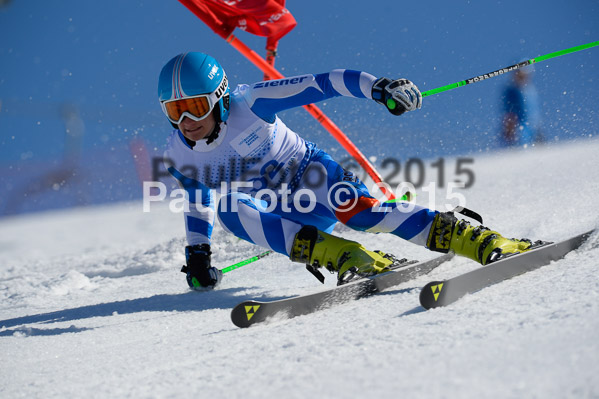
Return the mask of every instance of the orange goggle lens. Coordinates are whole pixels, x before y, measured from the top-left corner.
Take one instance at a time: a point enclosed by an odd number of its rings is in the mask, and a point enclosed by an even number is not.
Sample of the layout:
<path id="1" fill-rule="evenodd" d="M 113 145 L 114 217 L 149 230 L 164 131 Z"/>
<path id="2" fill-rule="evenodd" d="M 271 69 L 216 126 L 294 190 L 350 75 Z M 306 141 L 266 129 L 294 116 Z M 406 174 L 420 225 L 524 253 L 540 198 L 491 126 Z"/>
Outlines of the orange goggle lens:
<path id="1" fill-rule="evenodd" d="M 195 97 L 166 102 L 164 103 L 164 107 L 167 117 L 174 123 L 179 123 L 180 119 L 184 112 L 188 112 L 189 113 L 197 118 L 203 118 L 207 116 L 211 110 L 210 102 L 207 96 L 203 96 L 199 97 Z"/>

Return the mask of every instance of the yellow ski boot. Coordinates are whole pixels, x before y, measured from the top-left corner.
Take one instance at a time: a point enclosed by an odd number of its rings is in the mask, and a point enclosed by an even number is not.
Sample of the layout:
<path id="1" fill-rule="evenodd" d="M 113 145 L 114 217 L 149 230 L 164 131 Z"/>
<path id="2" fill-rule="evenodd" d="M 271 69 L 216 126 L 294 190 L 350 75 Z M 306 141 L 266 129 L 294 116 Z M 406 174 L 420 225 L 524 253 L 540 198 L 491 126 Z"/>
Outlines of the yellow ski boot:
<path id="1" fill-rule="evenodd" d="M 306 264 L 306 268 L 322 282 L 324 282 L 324 276 L 316 269 L 324 267 L 332 273 L 338 272 L 338 285 L 344 284 L 358 276 L 365 277 L 387 271 L 399 261 L 391 255 L 384 254 L 379 251 L 370 251 L 364 248 L 361 244 L 325 233 L 312 226 L 304 226 L 296 235 L 294 240 L 290 260 Z"/>
<path id="2" fill-rule="evenodd" d="M 469 222 L 457 219 L 451 211 L 444 213 L 439 213 L 435 218 L 428 236 L 427 244 L 427 248 L 434 251 L 446 253 L 451 251 L 458 255 L 464 256 L 475 261 L 485 265 L 505 257 L 510 254 L 521 253 L 531 248 L 532 242 L 527 239 L 509 239 L 504 237 L 496 231 L 492 231 L 483 226 L 473 227 Z"/>

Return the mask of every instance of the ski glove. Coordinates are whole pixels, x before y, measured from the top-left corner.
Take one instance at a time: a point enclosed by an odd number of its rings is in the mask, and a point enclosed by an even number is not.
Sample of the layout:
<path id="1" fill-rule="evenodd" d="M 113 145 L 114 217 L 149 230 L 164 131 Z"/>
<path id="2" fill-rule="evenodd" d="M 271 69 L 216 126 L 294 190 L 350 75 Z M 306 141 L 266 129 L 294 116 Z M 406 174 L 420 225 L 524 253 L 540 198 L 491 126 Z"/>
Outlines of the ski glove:
<path id="1" fill-rule="evenodd" d="M 372 90 L 372 98 L 377 102 L 386 106 L 390 113 L 398 116 L 407 111 L 412 111 L 416 109 L 420 109 L 422 104 L 422 96 L 417 86 L 407 79 L 401 79 L 392 81 L 388 78 L 379 78 L 374 84 Z"/>
<path id="2" fill-rule="evenodd" d="M 189 287 L 195 290 L 210 289 L 214 288 L 221 280 L 223 275 L 221 271 L 215 267 L 211 267 L 211 253 L 209 244 L 197 244 L 199 245 L 187 246 L 185 250 L 187 265 L 182 267 L 181 272 L 186 273 L 186 277 Z"/>

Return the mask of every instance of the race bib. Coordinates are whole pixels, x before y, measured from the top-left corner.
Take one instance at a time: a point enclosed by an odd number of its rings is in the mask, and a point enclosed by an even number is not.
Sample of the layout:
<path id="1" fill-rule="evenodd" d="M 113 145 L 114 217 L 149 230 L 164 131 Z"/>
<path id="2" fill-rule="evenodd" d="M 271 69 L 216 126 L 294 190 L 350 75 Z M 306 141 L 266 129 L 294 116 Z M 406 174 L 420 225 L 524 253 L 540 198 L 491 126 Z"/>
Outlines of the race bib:
<path id="1" fill-rule="evenodd" d="M 230 144 L 235 150 L 239 154 L 243 157 L 250 157 L 255 155 L 266 142 L 269 137 L 269 129 L 262 120 L 258 120 L 246 130 L 230 141 Z"/>

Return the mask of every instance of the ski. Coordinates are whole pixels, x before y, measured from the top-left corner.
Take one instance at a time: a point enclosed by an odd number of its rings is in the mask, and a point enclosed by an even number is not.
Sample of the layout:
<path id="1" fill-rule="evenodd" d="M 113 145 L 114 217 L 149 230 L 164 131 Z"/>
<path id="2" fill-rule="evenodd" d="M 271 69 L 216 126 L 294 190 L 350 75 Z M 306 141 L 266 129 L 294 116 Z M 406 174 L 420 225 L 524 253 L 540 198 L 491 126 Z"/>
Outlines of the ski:
<path id="1" fill-rule="evenodd" d="M 428 273 L 442 263 L 452 258 L 453 254 L 447 254 L 422 262 L 406 262 L 398 268 L 385 273 L 366 278 L 359 279 L 337 287 L 310 294 L 273 301 L 265 302 L 250 300 L 239 303 L 231 312 L 231 320 L 236 326 L 244 328 L 264 321 L 274 316 L 280 315 L 287 319 L 311 313 L 353 300 L 371 295 Z"/>
<path id="2" fill-rule="evenodd" d="M 513 277 L 538 268 L 560 259 L 570 252 L 578 248 L 595 230 L 587 232 L 557 243 L 544 243 L 539 247 L 523 253 L 511 256 L 488 265 L 443 281 L 432 281 L 425 285 L 420 294 L 420 303 L 426 309 L 434 308 L 451 304 L 468 294 L 476 292 L 482 289 Z"/>

